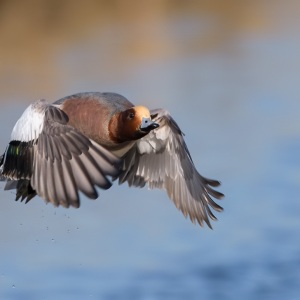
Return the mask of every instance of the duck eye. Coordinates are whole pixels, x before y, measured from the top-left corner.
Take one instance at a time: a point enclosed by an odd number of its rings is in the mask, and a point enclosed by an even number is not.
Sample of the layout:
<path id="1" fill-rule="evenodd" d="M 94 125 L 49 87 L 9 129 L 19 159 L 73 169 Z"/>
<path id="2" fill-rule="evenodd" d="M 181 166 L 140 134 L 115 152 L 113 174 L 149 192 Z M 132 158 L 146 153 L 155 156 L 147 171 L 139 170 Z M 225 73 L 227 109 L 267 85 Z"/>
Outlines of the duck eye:
<path id="1" fill-rule="evenodd" d="M 130 113 L 129 115 L 129 119 L 131 119 L 131 121 L 134 117 L 135 116 L 134 113 Z"/>

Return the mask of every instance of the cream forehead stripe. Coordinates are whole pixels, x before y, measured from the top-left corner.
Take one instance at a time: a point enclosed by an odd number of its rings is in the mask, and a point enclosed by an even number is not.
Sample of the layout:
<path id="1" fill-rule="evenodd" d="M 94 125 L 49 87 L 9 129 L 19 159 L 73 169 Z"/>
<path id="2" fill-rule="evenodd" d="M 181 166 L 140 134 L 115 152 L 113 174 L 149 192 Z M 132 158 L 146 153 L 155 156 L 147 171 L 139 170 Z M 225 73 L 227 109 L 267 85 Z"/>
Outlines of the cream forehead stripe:
<path id="1" fill-rule="evenodd" d="M 150 112 L 148 108 L 144 106 L 134 106 L 133 108 L 135 111 L 137 116 L 142 117 L 150 118 Z"/>

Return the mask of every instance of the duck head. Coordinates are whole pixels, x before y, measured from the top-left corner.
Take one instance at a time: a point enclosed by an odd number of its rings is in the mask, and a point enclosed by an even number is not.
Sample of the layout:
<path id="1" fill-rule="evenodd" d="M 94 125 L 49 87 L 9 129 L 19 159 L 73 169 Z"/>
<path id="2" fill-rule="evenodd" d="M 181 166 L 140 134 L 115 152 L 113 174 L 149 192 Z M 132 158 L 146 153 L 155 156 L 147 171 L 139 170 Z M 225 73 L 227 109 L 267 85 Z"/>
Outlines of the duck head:
<path id="1" fill-rule="evenodd" d="M 141 138 L 148 134 L 150 131 L 159 127 L 159 124 L 154 122 L 151 117 L 149 109 L 143 106 L 135 106 L 126 110 L 115 114 L 111 119 L 109 126 L 109 133 L 112 140 L 119 143 L 122 142 L 136 140 Z"/>

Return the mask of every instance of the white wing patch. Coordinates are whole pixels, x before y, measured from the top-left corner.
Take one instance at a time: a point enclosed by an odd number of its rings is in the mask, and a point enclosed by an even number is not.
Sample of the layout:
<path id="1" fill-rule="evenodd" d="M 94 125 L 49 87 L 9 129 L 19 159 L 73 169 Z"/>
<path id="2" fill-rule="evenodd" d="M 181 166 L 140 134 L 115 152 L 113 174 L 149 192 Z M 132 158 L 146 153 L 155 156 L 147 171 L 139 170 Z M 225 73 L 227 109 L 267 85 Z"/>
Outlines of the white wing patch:
<path id="1" fill-rule="evenodd" d="M 166 141 L 170 135 L 170 127 L 164 126 L 163 126 L 159 128 L 159 129 L 151 131 L 147 136 L 143 138 L 138 141 L 138 148 L 139 154 L 146 154 L 155 153 L 159 152 L 166 147 Z"/>
<path id="2" fill-rule="evenodd" d="M 24 142 L 28 142 L 37 139 L 43 128 L 44 120 L 45 110 L 48 105 L 45 100 L 39 100 L 29 106 L 24 112 L 20 118 L 16 123 L 12 131 L 11 140 L 14 140 Z"/>

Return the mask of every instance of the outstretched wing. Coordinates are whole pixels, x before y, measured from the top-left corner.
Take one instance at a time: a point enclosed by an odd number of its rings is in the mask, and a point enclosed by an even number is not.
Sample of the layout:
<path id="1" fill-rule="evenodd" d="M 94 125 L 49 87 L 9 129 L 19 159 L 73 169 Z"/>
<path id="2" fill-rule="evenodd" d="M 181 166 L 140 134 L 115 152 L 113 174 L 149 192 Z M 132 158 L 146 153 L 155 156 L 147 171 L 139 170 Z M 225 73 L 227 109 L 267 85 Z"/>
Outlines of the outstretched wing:
<path id="1" fill-rule="evenodd" d="M 63 111 L 56 107 L 40 102 L 38 106 L 36 102 L 30 114 L 25 114 L 26 121 L 20 121 L 25 116 L 23 115 L 17 124 L 23 124 L 22 134 L 14 132 L 22 129 L 15 127 L 12 135 L 13 139 L 5 152 L 2 174 L 9 179 L 8 184 L 8 188 L 24 188 L 24 183 L 29 180 L 32 188 L 37 194 L 48 202 L 52 203 L 56 206 L 61 205 L 66 207 L 70 206 L 79 207 L 79 198 L 78 191 L 82 192 L 88 197 L 94 199 L 99 196 L 95 188 L 96 185 L 106 190 L 112 185 L 107 176 L 117 176 L 119 172 L 119 166 L 120 160 L 108 151 L 93 141 L 89 139 L 73 127 L 68 125 L 68 117 Z M 39 118 L 43 120 L 42 125 L 37 126 L 32 122 Z M 29 131 L 35 128 L 34 134 Z"/>
<path id="2" fill-rule="evenodd" d="M 222 198 L 223 194 L 211 188 L 221 185 L 218 181 L 205 178 L 198 173 L 195 167 L 185 142 L 183 138 L 183 134 L 177 124 L 167 111 L 159 109 L 151 111 L 154 121 L 161 126 L 154 130 L 137 142 L 136 146 L 129 151 L 124 158 L 123 166 L 123 170 L 119 178 L 119 183 L 128 182 L 129 186 L 143 187 L 146 183 L 152 189 L 154 188 L 165 189 L 177 208 L 181 210 L 186 217 L 189 216 L 192 222 L 196 221 L 203 227 L 203 221 L 211 228 L 210 219 L 217 220 L 210 208 L 210 207 L 217 211 L 224 210 L 212 200 L 211 196 L 218 199 Z"/>

